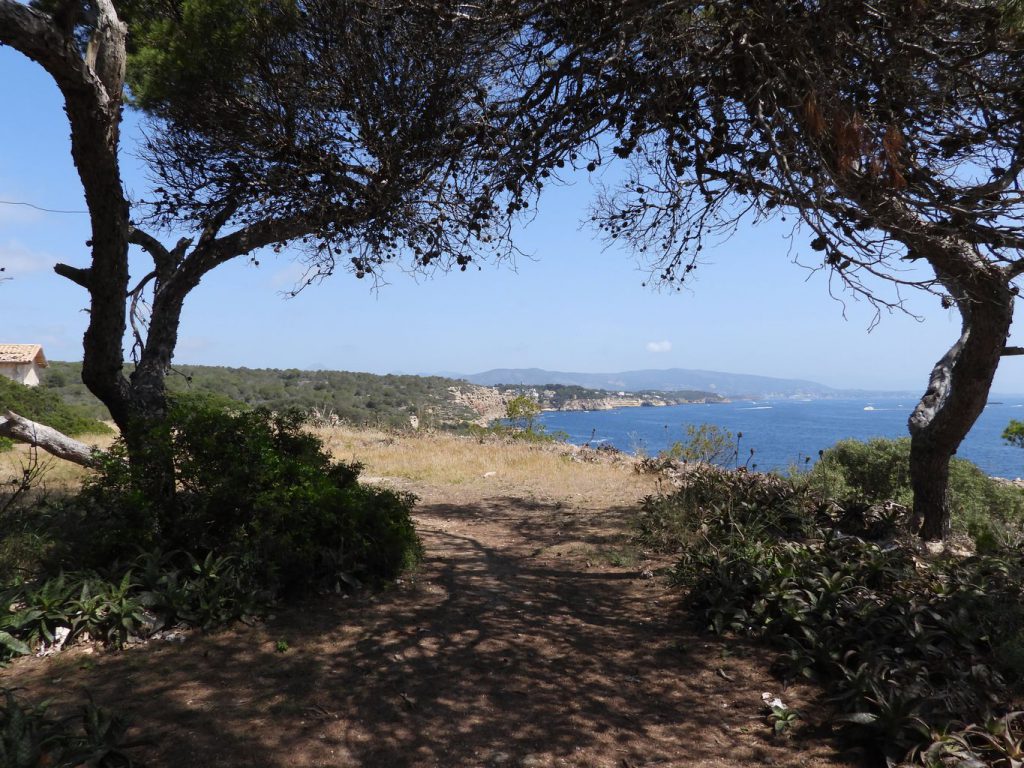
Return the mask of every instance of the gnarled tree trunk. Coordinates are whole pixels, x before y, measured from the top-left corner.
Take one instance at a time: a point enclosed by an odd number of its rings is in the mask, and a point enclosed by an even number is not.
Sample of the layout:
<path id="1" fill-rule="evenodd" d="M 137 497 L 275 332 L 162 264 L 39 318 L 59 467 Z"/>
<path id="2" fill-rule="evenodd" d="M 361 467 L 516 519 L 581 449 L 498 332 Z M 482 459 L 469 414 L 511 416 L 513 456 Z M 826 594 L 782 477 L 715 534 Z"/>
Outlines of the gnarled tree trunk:
<path id="1" fill-rule="evenodd" d="M 90 296 L 89 321 L 83 340 L 83 383 L 105 404 L 125 439 L 130 462 L 145 494 L 154 501 L 173 495 L 174 481 L 167 431 L 159 429 L 166 414 L 163 374 L 170 359 L 147 362 L 130 380 L 124 376 L 123 344 L 127 328 L 126 305 L 129 292 L 129 265 L 130 209 L 121 178 L 118 153 L 126 56 L 126 27 L 118 16 L 112 0 L 95 0 L 96 22 L 84 56 L 75 40 L 73 30 L 59 27 L 51 16 L 14 0 L 0 0 L 0 44 L 9 44 L 47 69 L 62 93 L 71 130 L 71 152 L 83 189 L 90 216 L 92 237 L 90 266 L 85 269 L 58 263 L 54 271 L 86 289 Z"/>
<path id="2" fill-rule="evenodd" d="M 962 333 L 958 340 L 933 368 L 928 388 L 909 420 L 911 439 L 910 471 L 914 500 L 914 518 L 921 522 L 920 534 L 923 539 L 935 541 L 945 539 L 950 529 L 948 486 L 950 460 L 986 405 L 990 388 L 1009 335 L 1015 295 L 1005 275 L 995 266 L 974 258 L 969 245 L 961 244 L 959 256 L 952 261 L 941 259 L 935 269 L 940 279 L 950 292 L 962 317 Z"/>

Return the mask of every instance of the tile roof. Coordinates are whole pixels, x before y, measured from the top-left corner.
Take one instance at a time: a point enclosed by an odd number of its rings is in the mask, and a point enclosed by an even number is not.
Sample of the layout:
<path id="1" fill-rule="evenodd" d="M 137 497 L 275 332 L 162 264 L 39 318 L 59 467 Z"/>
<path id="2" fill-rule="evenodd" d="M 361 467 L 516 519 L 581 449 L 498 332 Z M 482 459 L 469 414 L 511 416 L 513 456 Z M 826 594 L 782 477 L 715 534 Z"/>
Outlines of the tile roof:
<path id="1" fill-rule="evenodd" d="M 42 345 L 37 344 L 0 344 L 0 364 L 6 363 L 20 364 L 34 362 L 42 367 L 46 367 L 47 362 L 43 353 Z"/>

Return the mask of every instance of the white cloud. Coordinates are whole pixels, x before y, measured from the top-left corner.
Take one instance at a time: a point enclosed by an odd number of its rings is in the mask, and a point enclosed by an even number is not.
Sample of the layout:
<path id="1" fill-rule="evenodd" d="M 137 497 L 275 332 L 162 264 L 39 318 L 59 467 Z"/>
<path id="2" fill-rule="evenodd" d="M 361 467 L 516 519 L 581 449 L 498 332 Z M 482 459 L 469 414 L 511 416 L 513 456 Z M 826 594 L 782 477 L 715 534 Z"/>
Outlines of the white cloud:
<path id="1" fill-rule="evenodd" d="M 665 353 L 671 351 L 672 347 L 672 342 L 667 340 L 660 341 L 651 341 L 646 344 L 646 351 L 653 353 Z"/>
<path id="2" fill-rule="evenodd" d="M 57 260 L 48 254 L 32 250 L 14 241 L 0 243 L 0 268 L 4 268 L 4 276 L 11 277 L 48 268 L 50 268 Z"/>

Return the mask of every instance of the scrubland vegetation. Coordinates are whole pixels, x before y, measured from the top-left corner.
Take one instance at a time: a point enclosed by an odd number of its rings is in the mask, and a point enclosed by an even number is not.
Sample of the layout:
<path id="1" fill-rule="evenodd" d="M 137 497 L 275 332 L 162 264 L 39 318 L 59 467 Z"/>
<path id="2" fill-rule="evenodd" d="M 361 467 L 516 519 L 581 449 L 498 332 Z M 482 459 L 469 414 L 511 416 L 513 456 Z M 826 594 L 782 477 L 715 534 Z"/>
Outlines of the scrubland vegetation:
<path id="1" fill-rule="evenodd" d="M 175 366 L 174 371 L 167 379 L 167 387 L 172 392 L 204 395 L 277 411 L 293 408 L 306 412 L 316 411 L 337 421 L 351 424 L 404 429 L 409 426 L 411 416 L 417 416 L 425 426 L 444 426 L 477 417 L 470 410 L 455 403 L 447 389 L 461 382 L 441 377 L 378 375 L 354 372 L 234 368 L 215 366 Z M 104 405 L 88 391 L 81 379 L 81 363 L 52 361 L 43 372 L 42 387 L 96 419 L 108 419 L 109 415 Z"/>
<path id="2" fill-rule="evenodd" d="M 951 477 L 954 528 L 960 547 L 932 553 L 910 535 L 909 440 L 874 440 L 866 444 L 846 440 L 826 452 L 810 473 L 779 476 L 724 469 L 710 464 L 696 464 L 684 471 L 678 491 L 646 499 L 637 523 L 639 539 L 648 547 L 680 555 L 671 576 L 693 616 L 713 633 L 750 636 L 766 643 L 776 654 L 775 669 L 784 680 L 813 679 L 824 687 L 832 710 L 830 721 L 843 743 L 859 745 L 876 762 L 1009 768 L 1020 763 L 1024 718 L 1019 711 L 1024 677 L 1024 565 L 1021 554 L 1024 496 L 1021 489 L 989 478 L 967 461 L 955 460 Z M 798 722 L 801 714 L 776 706 L 770 717 L 783 730 Z"/>
<path id="3" fill-rule="evenodd" d="M 764 644 L 781 681 L 813 680 L 826 692 L 830 723 L 840 746 L 859 746 L 869 763 L 1012 767 L 1020 757 L 1023 720 L 1017 712 L 1024 680 L 1024 569 L 1021 558 L 1024 491 L 988 477 L 967 461 L 954 462 L 951 484 L 955 536 L 951 547 L 932 552 L 911 535 L 907 441 L 840 442 L 809 471 L 769 475 L 715 466 L 731 437 L 700 428 L 656 462 L 580 450 L 551 441 L 526 441 L 496 433 L 472 436 L 305 424 L 300 415 L 225 407 L 223 402 L 191 395 L 174 401 L 172 443 L 178 490 L 173 507 L 156 507 L 137 495 L 119 443 L 110 443 L 102 469 L 94 473 L 62 468 L 44 476 L 30 451 L 6 453 L 6 474 L 14 479 L 3 501 L 0 519 L 0 597 L 11 609 L 0 618 L 0 651 L 5 659 L 88 639 L 113 649 L 184 626 L 207 629 L 264 613 L 284 598 L 378 586 L 414 566 L 422 551 L 412 524 L 413 495 L 377 484 L 424 488 L 456 505 L 467 495 L 523 495 L 570 504 L 637 505 L 635 551 L 671 553 L 675 563 L 667 574 L 692 620 L 714 635 L 752 637 Z M 54 765 L 127 765 L 124 719 L 90 702 L 80 723 L 54 719 L 25 693 L 8 693 L 0 706 L 0 735 L 8 765 L 39 765 L 43 755 Z M 803 712 L 774 706 L 767 717 L 777 737 L 803 729 Z M 675 485 L 661 478 L 672 467 Z"/>
<path id="4" fill-rule="evenodd" d="M 317 437 L 304 430 L 301 415 L 230 409 L 199 397 L 177 398 L 171 416 L 174 471 L 178 486 L 173 505 L 155 505 L 139 493 L 119 440 L 110 446 L 100 469 L 79 484 L 71 477 L 64 488 L 50 486 L 50 493 L 26 487 L 25 478 L 42 474 L 34 452 L 9 457 L 10 490 L 0 502 L 0 602 L 10 608 L 0 616 L 0 662 L 47 647 L 58 648 L 86 637 L 114 649 L 174 627 L 191 626 L 206 629 L 263 612 L 278 599 L 324 589 L 350 589 L 391 579 L 418 560 L 421 548 L 410 519 L 414 496 L 359 483 L 360 464 L 334 462 Z M 93 719 L 111 717 L 98 709 L 89 709 L 85 738 L 56 730 L 43 712 L 8 695 L 0 717 L 3 765 L 122 765 L 115 737 L 124 729 L 108 718 L 98 734 Z"/>

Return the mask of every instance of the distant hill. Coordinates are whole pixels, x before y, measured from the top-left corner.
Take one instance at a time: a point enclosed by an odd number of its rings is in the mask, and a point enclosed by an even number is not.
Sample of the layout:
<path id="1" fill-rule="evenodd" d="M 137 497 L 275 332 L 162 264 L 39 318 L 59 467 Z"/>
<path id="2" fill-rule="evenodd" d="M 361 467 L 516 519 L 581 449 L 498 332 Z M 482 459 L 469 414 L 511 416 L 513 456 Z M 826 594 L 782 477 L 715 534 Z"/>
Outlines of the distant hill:
<path id="1" fill-rule="evenodd" d="M 648 390 L 669 391 L 692 390 L 713 392 L 727 397 L 750 396 L 759 398 L 782 397 L 835 398 L 854 393 L 833 388 L 816 382 L 692 369 L 641 370 L 616 373 L 584 373 L 553 371 L 532 368 L 528 369 L 497 369 L 475 374 L 458 376 L 472 383 L 485 386 L 563 384 L 604 390 L 637 392 Z"/>
<path id="2" fill-rule="evenodd" d="M 314 410 L 356 425 L 364 424 L 408 428 L 413 415 L 426 426 L 442 426 L 480 418 L 472 409 L 458 402 L 449 389 L 466 383 L 440 377 L 380 375 L 352 372 L 237 368 L 181 365 L 166 379 L 169 390 L 214 394 L 254 406 L 262 406 L 275 410 L 294 408 L 309 412 Z M 106 408 L 81 383 L 81 363 L 50 361 L 49 367 L 44 369 L 40 389 L 51 391 L 95 418 L 109 418 Z"/>

